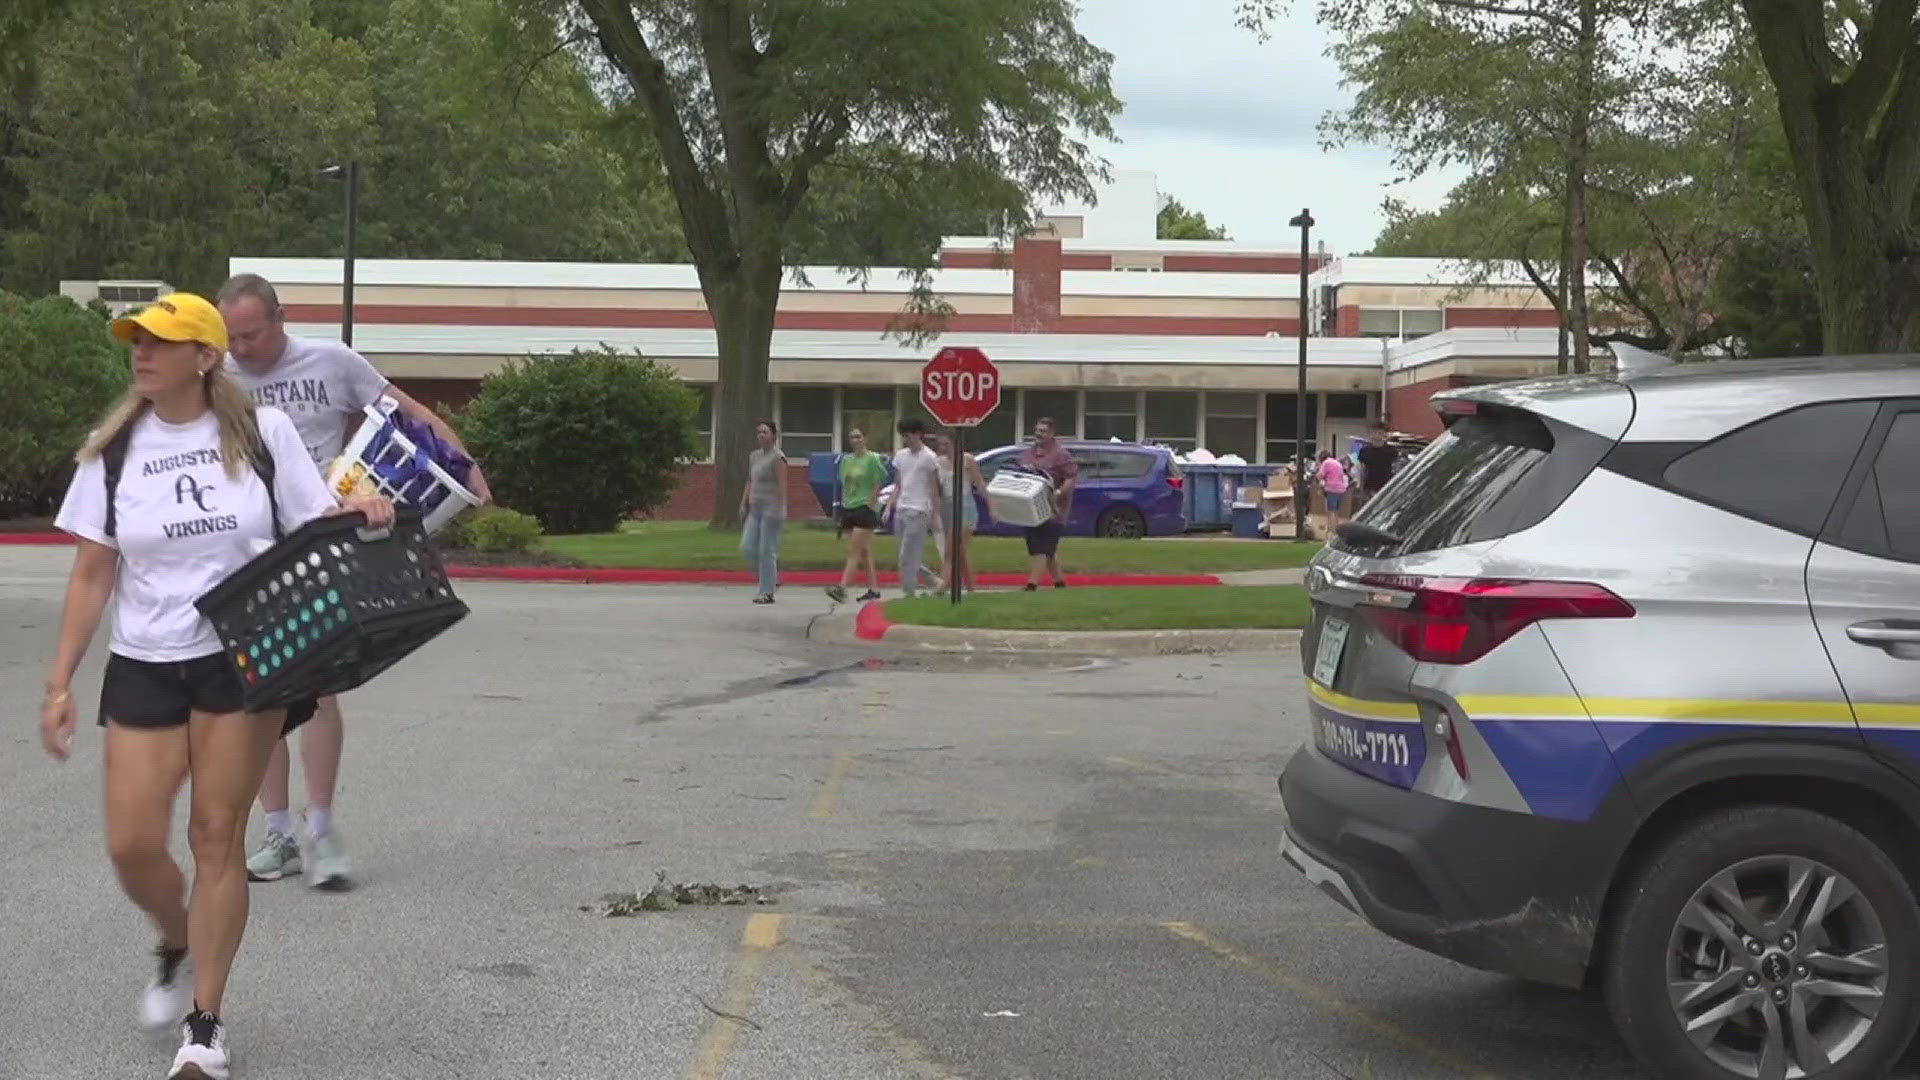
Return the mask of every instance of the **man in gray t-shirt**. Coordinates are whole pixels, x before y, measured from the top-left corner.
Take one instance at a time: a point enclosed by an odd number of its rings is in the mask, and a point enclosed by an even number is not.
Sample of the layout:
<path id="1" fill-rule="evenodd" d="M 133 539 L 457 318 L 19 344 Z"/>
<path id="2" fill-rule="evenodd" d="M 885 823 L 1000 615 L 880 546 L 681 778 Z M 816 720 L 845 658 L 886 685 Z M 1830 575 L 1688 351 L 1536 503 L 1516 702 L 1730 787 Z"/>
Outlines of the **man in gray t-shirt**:
<path id="1" fill-rule="evenodd" d="M 405 413 L 430 425 L 443 440 L 466 454 L 462 442 L 435 413 L 392 385 L 366 359 L 344 344 L 327 340 L 289 337 L 284 329 L 284 316 L 274 287 L 259 275 L 243 274 L 232 278 L 219 293 L 219 308 L 227 325 L 230 351 L 225 368 L 258 404 L 276 407 L 291 417 L 310 456 L 323 471 L 340 455 L 351 428 L 365 418 L 362 410 L 384 396 L 394 399 Z M 332 811 L 344 741 L 344 726 L 336 698 L 323 698 L 313 719 L 302 727 L 302 752 L 308 803 L 305 817 L 313 862 L 312 885 L 338 891 L 350 887 L 350 868 L 341 840 L 332 826 Z M 290 805 L 290 758 L 284 740 L 276 748 L 259 796 L 269 832 L 264 843 L 246 862 L 250 879 L 270 881 L 302 873 L 302 854 L 292 824 Z M 477 462 L 470 471 L 466 487 L 485 503 L 491 498 L 485 479 Z"/>

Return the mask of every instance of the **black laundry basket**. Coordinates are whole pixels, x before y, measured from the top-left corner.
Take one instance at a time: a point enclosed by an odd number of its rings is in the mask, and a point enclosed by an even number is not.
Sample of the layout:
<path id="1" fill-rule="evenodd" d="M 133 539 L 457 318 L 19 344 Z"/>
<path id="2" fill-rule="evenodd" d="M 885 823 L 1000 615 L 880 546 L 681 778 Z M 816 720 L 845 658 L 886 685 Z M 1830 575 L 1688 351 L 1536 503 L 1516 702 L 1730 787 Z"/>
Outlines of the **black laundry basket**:
<path id="1" fill-rule="evenodd" d="M 453 593 L 442 561 L 429 542 L 418 511 L 402 507 L 391 531 L 369 532 L 363 514 L 331 516 L 311 522 L 250 561 L 195 602 L 213 624 L 244 687 L 244 706 L 250 711 L 266 710 L 350 690 L 363 684 L 466 616 L 469 608 Z"/>

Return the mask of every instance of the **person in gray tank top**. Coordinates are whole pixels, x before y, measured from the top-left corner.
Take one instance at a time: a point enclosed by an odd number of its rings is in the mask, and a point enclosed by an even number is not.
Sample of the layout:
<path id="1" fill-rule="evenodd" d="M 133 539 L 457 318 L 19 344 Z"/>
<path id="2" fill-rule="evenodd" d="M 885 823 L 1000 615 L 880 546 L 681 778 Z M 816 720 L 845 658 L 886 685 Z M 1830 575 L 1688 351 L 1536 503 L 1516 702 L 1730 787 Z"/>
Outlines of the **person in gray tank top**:
<path id="1" fill-rule="evenodd" d="M 429 408 L 395 387 L 361 355 L 340 342 L 287 335 L 283 310 L 274 285 L 256 274 L 239 274 L 227 281 L 218 295 L 218 306 L 229 331 L 228 353 L 222 362 L 229 376 L 259 404 L 278 408 L 291 418 L 308 453 L 323 475 L 343 448 L 351 428 L 363 418 L 363 407 L 391 397 L 404 413 L 431 426 L 441 438 L 463 453 L 467 450 L 449 426 Z M 333 826 L 334 797 L 344 745 L 344 724 L 336 697 L 321 698 L 313 719 L 301 728 L 301 747 L 308 801 L 305 819 L 313 887 L 338 892 L 351 887 L 350 867 L 339 833 Z M 302 851 L 291 822 L 290 754 L 283 740 L 275 749 L 258 799 L 266 818 L 267 836 L 246 863 L 250 880 L 276 881 L 303 873 Z M 492 500 L 484 475 L 476 461 L 465 484 L 484 505 Z"/>
<path id="2" fill-rule="evenodd" d="M 785 488 L 788 462 L 777 446 L 778 428 L 772 419 L 764 419 L 756 425 L 757 448 L 750 454 L 749 479 L 742 493 L 741 510 L 744 522 L 740 549 L 749 567 L 757 576 L 758 590 L 753 600 L 755 604 L 773 604 L 778 581 L 777 552 L 786 510 Z"/>

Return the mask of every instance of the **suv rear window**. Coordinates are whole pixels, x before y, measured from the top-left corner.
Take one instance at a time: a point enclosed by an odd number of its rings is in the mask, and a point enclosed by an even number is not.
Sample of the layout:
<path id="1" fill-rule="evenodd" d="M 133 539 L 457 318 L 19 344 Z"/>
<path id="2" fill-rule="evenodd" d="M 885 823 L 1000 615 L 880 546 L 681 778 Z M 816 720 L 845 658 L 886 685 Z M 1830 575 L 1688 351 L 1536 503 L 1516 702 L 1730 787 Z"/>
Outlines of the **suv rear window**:
<path id="1" fill-rule="evenodd" d="M 1391 557 L 1497 538 L 1542 521 L 1584 478 L 1611 444 L 1568 428 L 1559 434 L 1538 416 L 1525 411 L 1481 404 L 1476 413 L 1457 419 L 1447 432 L 1402 468 L 1385 491 L 1365 507 L 1356 521 L 1398 539 L 1398 543 L 1357 541 L 1339 537 L 1335 547 L 1373 557 Z M 1567 468 L 1542 469 L 1563 439 L 1577 444 L 1566 448 Z"/>

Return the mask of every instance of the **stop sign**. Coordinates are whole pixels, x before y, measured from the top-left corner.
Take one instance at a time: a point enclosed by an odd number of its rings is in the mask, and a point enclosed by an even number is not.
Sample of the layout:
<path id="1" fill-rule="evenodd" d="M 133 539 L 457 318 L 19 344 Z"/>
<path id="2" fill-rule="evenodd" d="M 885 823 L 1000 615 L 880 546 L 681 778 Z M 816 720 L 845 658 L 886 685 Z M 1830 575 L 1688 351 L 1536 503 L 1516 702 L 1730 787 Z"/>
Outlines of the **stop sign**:
<path id="1" fill-rule="evenodd" d="M 929 413 L 943 425 L 951 427 L 968 427 L 977 425 L 994 412 L 1001 400 L 1001 388 L 997 369 L 979 348 L 951 346 L 942 348 L 921 370 L 921 402 Z"/>

